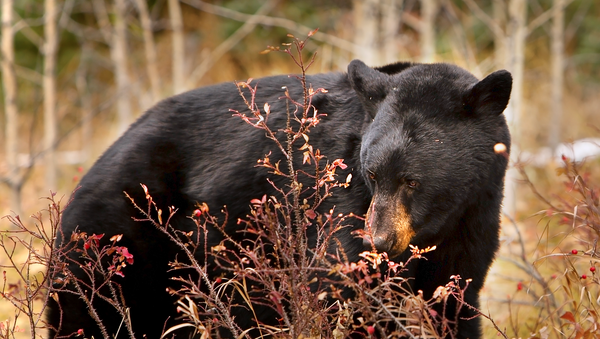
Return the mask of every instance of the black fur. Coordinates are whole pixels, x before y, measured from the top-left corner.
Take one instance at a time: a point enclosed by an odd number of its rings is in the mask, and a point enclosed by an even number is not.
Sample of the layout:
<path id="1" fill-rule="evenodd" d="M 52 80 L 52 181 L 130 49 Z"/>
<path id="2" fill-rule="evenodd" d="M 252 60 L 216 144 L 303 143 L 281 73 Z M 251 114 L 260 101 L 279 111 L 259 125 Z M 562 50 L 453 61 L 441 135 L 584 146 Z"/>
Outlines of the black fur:
<path id="1" fill-rule="evenodd" d="M 397 63 L 373 70 L 355 59 L 349 66 L 348 74 L 331 73 L 308 76 L 307 81 L 315 88 L 324 87 L 329 93 L 316 96 L 313 103 L 320 113 L 327 114 L 310 134 L 310 142 L 331 160 L 342 158 L 349 168 L 338 172 L 340 178 L 353 174 L 350 189 L 338 189 L 322 208 L 324 212 L 333 206 L 341 213 L 366 214 L 372 201 L 377 201 L 370 216 L 378 247 L 400 257 L 398 241 L 391 230 L 396 207 L 389 203 L 401 204 L 408 215 L 415 235 L 409 242 L 422 247 L 437 245 L 437 249 L 411 267 L 414 290 L 421 289 L 428 298 L 438 285 L 445 285 L 453 273 L 473 280 L 466 296 L 468 303 L 478 307 L 478 295 L 498 246 L 499 216 L 507 159 L 492 150 L 496 143 L 510 144 L 510 136 L 502 112 L 507 103 L 511 85 L 511 75 L 505 71 L 496 72 L 480 82 L 468 72 L 453 65 Z M 164 290 L 171 284 L 168 263 L 177 253 L 176 247 L 150 225 L 131 220 L 138 214 L 123 193 L 127 192 L 142 205 L 145 200 L 139 183 L 146 184 L 159 207 L 175 206 L 180 209 L 172 223 L 181 230 L 191 228 L 190 216 L 196 202 L 206 202 L 214 212 L 226 205 L 229 215 L 228 229 L 235 234 L 237 218 L 246 216 L 250 199 L 274 193 L 266 178 L 270 177 L 265 169 L 255 167 L 256 161 L 273 150 L 272 162 L 281 159 L 273 143 L 265 138 L 263 131 L 251 128 L 229 110 L 247 111 L 234 83 L 225 83 L 191 91 L 162 101 L 143 115 L 96 163 L 85 176 L 63 216 L 62 229 L 67 239 L 76 228 L 89 234 L 124 235 L 122 242 L 134 256 L 135 263 L 125 269 L 126 278 L 120 280 L 137 337 L 159 338 L 163 329 L 173 325 L 176 315 L 174 301 Z M 285 101 L 280 99 L 285 85 L 297 99 L 302 93 L 298 80 L 284 75 L 258 79 L 257 104 L 270 103 L 272 113 L 268 121 L 275 132 L 285 127 Z M 70 334 L 83 327 L 87 336 L 102 337 L 78 296 L 61 292 L 58 296 L 65 314 L 60 334 Z M 353 228 L 344 229 L 338 236 L 352 261 L 364 250 L 363 242 L 349 233 L 365 226 L 354 220 Z M 95 306 L 111 333 L 115 333 L 121 320 L 108 305 L 98 302 Z M 478 319 L 459 323 L 459 338 L 479 338 L 481 334 Z M 59 323 L 57 306 L 53 302 L 47 319 L 55 326 Z M 221 233 L 209 233 L 209 246 L 220 243 Z M 465 311 L 461 316 L 469 317 L 473 312 Z"/>

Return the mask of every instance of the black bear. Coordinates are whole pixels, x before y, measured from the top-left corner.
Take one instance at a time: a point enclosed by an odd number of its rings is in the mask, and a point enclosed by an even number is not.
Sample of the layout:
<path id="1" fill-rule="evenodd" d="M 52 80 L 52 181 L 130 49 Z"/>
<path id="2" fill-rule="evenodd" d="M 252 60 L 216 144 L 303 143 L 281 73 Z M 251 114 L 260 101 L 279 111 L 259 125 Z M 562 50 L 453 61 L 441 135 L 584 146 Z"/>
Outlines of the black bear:
<path id="1" fill-rule="evenodd" d="M 438 286 L 446 284 L 453 274 L 472 281 L 464 297 L 467 304 L 478 307 L 478 295 L 499 244 L 500 209 L 507 156 L 494 151 L 494 146 L 500 143 L 510 148 L 510 136 L 503 113 L 510 96 L 512 77 L 507 71 L 496 71 L 480 81 L 470 73 L 454 65 L 401 63 L 373 69 L 357 60 L 350 62 L 347 73 L 307 75 L 307 83 L 329 92 L 316 95 L 312 103 L 318 111 L 326 114 L 310 134 L 311 144 L 330 159 L 344 159 L 347 168 L 338 172 L 341 178 L 354 174 L 349 188 L 336 191 L 321 208 L 325 211 L 334 206 L 340 212 L 366 216 L 373 237 L 365 240 L 351 235 L 352 231 L 365 228 L 364 222 L 352 221 L 352 227 L 341 229 L 338 238 L 350 260 L 356 260 L 359 253 L 371 244 L 395 258 L 405 258 L 409 244 L 424 247 L 436 245 L 436 250 L 425 254 L 426 260 L 413 261 L 410 271 L 412 287 L 430 297 Z M 247 216 L 250 199 L 277 194 L 267 180 L 268 172 L 254 164 L 275 148 L 263 132 L 232 116 L 231 110 L 243 111 L 246 107 L 234 83 L 225 83 L 190 91 L 164 100 L 148 111 L 101 157 L 82 180 L 62 218 L 62 235 L 57 238 L 57 245 L 64 244 L 76 229 L 90 234 L 105 234 L 103 241 L 118 233 L 123 235 L 122 243 L 136 259 L 126 270 L 126 277 L 119 281 L 136 337 L 158 338 L 176 316 L 174 298 L 164 291 L 171 283 L 168 263 L 174 259 L 179 249 L 152 226 L 132 219 L 138 213 L 123 192 L 128 192 L 136 201 L 145 202 L 140 183 L 146 184 L 159 208 L 174 206 L 180 210 L 170 223 L 184 230 L 197 203 L 202 201 L 216 210 L 226 205 L 229 216 L 227 228 L 233 232 L 240 227 L 235 220 Z M 60 307 L 52 300 L 47 320 L 64 336 L 83 329 L 86 337 L 102 338 L 102 333 L 76 293 L 62 292 L 57 295 Z M 302 97 L 302 87 L 296 78 L 285 76 L 274 76 L 255 80 L 258 85 L 256 102 L 271 104 L 270 129 L 282 134 L 286 123 L 286 101 L 281 99 L 285 86 L 292 96 Z M 480 321 L 468 307 L 459 313 L 458 334 L 460 338 L 481 338 Z M 94 308 L 111 336 L 116 333 L 123 320 L 104 300 L 95 300 Z M 214 247 L 221 239 L 221 233 L 207 236 Z M 82 274 L 74 263 L 69 265 L 73 273 Z M 453 307 L 448 307 L 447 316 L 454 320 Z M 272 163 L 282 159 L 274 151 Z"/>

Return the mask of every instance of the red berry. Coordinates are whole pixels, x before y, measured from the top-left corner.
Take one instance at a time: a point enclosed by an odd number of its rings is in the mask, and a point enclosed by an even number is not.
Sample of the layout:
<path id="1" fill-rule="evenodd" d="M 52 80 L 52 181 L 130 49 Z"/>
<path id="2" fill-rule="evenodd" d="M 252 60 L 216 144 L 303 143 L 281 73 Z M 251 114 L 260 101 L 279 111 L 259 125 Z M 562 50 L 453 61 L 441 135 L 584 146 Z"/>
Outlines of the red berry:
<path id="1" fill-rule="evenodd" d="M 517 286 L 517 290 L 519 291 L 523 289 L 523 284 L 522 282 L 518 282 Z"/>
<path id="2" fill-rule="evenodd" d="M 584 273 L 582 276 L 581 274 L 581 279 L 586 279 L 587 277 Z"/>
<path id="3" fill-rule="evenodd" d="M 215 279 L 215 282 L 218 284 L 222 282 L 222 279 L 219 277 Z"/>
<path id="4" fill-rule="evenodd" d="M 570 252 L 575 255 L 578 253 L 578 250 L 574 249 Z"/>
<path id="5" fill-rule="evenodd" d="M 374 326 L 368 326 L 367 328 L 367 332 L 371 335 L 373 335 L 375 333 L 375 329 Z"/>
<path id="6" fill-rule="evenodd" d="M 590 271 L 593 272 L 595 272 L 596 269 L 593 265 L 591 268 L 590 266 Z"/>
<path id="7" fill-rule="evenodd" d="M 202 214 L 202 211 L 200 209 L 196 209 L 195 211 L 194 209 L 193 215 L 195 218 L 199 218 Z"/>

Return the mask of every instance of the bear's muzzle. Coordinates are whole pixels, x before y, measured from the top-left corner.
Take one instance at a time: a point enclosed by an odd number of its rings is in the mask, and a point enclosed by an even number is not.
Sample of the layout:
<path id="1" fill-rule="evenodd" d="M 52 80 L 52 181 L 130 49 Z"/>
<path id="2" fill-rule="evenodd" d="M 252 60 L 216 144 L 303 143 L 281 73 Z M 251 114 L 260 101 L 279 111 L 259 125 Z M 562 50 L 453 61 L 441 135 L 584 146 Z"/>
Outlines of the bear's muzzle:
<path id="1" fill-rule="evenodd" d="M 405 251 L 408 247 L 412 238 L 416 234 L 411 225 L 411 220 L 410 216 L 407 212 L 405 206 L 396 199 L 385 198 L 376 195 L 373 198 L 366 216 L 365 229 L 367 236 L 363 239 L 363 244 L 366 248 L 370 249 L 374 246 L 378 252 L 386 252 L 389 258 L 393 258 Z"/>

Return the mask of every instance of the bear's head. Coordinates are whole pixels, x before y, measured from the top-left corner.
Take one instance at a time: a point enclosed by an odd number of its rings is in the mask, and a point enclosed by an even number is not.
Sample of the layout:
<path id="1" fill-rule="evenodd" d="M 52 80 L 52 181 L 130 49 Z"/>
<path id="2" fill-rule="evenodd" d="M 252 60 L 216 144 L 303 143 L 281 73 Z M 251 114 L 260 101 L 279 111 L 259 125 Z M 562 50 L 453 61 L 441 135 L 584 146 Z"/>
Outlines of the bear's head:
<path id="1" fill-rule="evenodd" d="M 478 209 L 477 213 L 495 213 L 498 218 L 504 176 L 507 164 L 507 154 L 497 154 L 494 150 L 495 144 L 502 143 L 509 149 L 510 138 L 503 112 L 509 101 L 512 83 L 511 73 L 503 70 L 495 72 L 480 81 L 462 68 L 447 64 L 422 64 L 400 63 L 375 69 L 355 59 L 348 67 L 348 77 L 367 114 L 360 151 L 361 172 L 372 194 L 372 200 L 366 218 L 366 232 L 373 237 L 365 239 L 366 246 L 372 244 L 380 251 L 385 251 L 392 258 L 405 251 L 410 243 L 421 247 L 437 245 L 458 228 L 463 226 L 465 217 L 470 212 L 475 220 L 479 218 L 470 210 Z"/>

